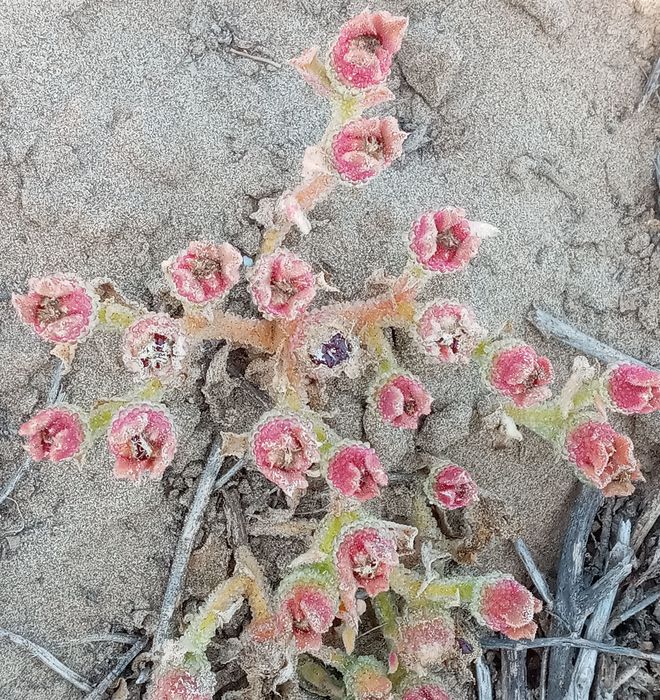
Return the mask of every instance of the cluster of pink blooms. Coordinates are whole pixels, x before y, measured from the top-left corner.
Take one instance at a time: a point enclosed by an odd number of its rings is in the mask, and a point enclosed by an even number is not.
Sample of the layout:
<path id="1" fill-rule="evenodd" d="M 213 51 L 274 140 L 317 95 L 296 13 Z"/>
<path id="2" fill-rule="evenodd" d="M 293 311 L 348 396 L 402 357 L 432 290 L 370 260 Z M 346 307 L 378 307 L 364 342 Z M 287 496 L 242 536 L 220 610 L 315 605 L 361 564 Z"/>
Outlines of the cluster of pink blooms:
<path id="1" fill-rule="evenodd" d="M 368 600 L 389 592 L 413 546 L 414 528 L 378 520 L 360 510 L 388 484 L 387 468 L 371 444 L 337 437 L 310 408 L 307 386 L 324 386 L 324 379 L 342 373 L 354 379 L 364 370 L 368 353 L 377 367 L 368 398 L 369 409 L 392 428 L 416 431 L 431 412 L 433 399 L 420 380 L 399 367 L 381 331 L 390 325 L 405 326 L 426 356 L 443 366 L 478 362 L 487 386 L 499 395 L 512 416 L 542 416 L 561 405 L 550 400 L 554 373 L 550 360 L 522 341 L 489 337 L 470 307 L 447 299 L 420 304 L 417 293 L 430 277 L 462 271 L 478 253 L 482 239 L 497 234 L 493 225 L 471 220 L 462 208 L 447 206 L 425 212 L 413 223 L 406 238 L 408 265 L 387 293 L 366 303 L 310 309 L 319 289 L 330 289 L 309 263 L 282 245 L 290 224 L 308 234 L 311 225 L 306 216 L 316 197 L 341 181 L 360 186 L 385 171 L 402 153 L 405 136 L 394 117 L 363 117 L 363 111 L 394 97 L 385 85 L 407 26 L 407 18 L 366 10 L 344 24 L 323 61 L 317 48 L 308 50 L 292 63 L 316 91 L 333 102 L 335 118 L 319 145 L 306 152 L 302 185 L 279 199 L 260 254 L 244 275 L 252 302 L 264 320 L 249 320 L 225 313 L 221 305 L 240 281 L 244 258 L 229 242 L 194 241 L 161 265 L 172 296 L 183 305 L 183 318 L 124 307 L 122 360 L 142 388 L 130 396 L 102 401 L 88 415 L 62 402 L 37 412 L 19 430 L 31 459 L 55 462 L 82 457 L 94 437 L 104 430 L 116 477 L 129 480 L 160 479 L 174 458 L 178 440 L 168 409 L 148 399 L 183 376 L 197 325 L 221 329 L 223 321 L 263 329 L 277 348 L 246 342 L 275 356 L 275 373 L 283 373 L 284 390 L 273 380 L 277 403 L 243 438 L 255 468 L 294 503 L 308 490 L 310 478 L 323 475 L 332 494 L 333 542 L 318 545 L 281 583 L 262 635 L 290 641 L 297 652 L 318 652 L 325 636 L 337 625 L 349 650 Z M 404 613 L 390 642 L 390 676 L 401 665 L 407 679 L 397 691 L 399 700 L 450 700 L 450 695 L 430 673 L 453 656 L 460 645 L 450 608 L 464 603 L 478 622 L 513 639 L 534 638 L 540 602 L 511 576 L 499 575 L 461 579 L 448 606 L 423 603 L 421 591 Z M 42 339 L 71 352 L 100 323 L 107 323 L 107 304 L 98 284 L 60 273 L 29 280 L 27 293 L 12 296 L 19 317 Z M 564 415 L 556 437 L 580 476 L 609 496 L 629 494 L 642 477 L 630 440 L 581 406 Z M 645 414 L 660 409 L 660 372 L 639 364 L 621 363 L 609 368 L 582 393 L 591 391 L 589 405 L 626 414 Z M 443 459 L 431 468 L 424 487 L 435 516 L 450 510 L 472 514 L 479 505 L 479 488 L 465 468 Z M 211 700 L 214 684 L 210 668 L 195 670 L 178 659 L 155 674 L 148 700 Z M 358 700 L 390 700 L 393 684 L 384 665 L 370 656 L 349 661 L 343 676 L 349 696 Z"/>

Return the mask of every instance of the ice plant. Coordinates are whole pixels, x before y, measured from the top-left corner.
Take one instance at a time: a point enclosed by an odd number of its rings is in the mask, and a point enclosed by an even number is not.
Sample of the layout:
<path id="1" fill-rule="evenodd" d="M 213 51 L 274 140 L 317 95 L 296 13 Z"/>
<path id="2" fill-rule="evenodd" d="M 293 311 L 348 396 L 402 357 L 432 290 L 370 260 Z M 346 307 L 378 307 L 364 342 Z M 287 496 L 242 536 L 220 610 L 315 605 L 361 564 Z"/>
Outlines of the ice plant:
<path id="1" fill-rule="evenodd" d="M 633 483 L 643 479 L 636 460 L 631 440 L 626 436 L 618 433 L 612 426 L 607 423 L 590 420 L 577 426 L 568 433 L 566 447 L 569 458 L 578 469 L 578 474 L 601 490 L 607 496 L 623 496 L 631 494 L 634 489 Z"/>
<path id="2" fill-rule="evenodd" d="M 208 242 L 192 241 L 185 250 L 162 263 L 162 269 L 174 295 L 182 302 L 195 305 L 203 305 L 215 302 L 224 297 L 239 281 L 243 255 L 233 246 L 226 242 L 219 244 Z"/>
<path id="3" fill-rule="evenodd" d="M 273 253 L 260 258 L 253 271 L 250 280 L 250 291 L 255 304 L 264 316 L 268 318 L 294 319 L 304 312 L 314 298 L 316 290 L 314 273 L 310 265 L 286 249 L 279 249 Z"/>
<path id="4" fill-rule="evenodd" d="M 366 444 L 358 443 L 346 443 L 339 446 L 328 459 L 327 470 L 327 481 L 344 496 L 359 501 L 366 501 L 379 495 L 381 487 L 387 486 L 388 480 L 387 475 L 376 452 Z"/>
<path id="5" fill-rule="evenodd" d="M 95 322 L 98 298 L 76 275 L 59 273 L 39 278 L 31 278 L 28 283 L 28 294 L 13 294 L 12 302 L 22 321 L 33 329 L 35 333 L 45 340 L 58 344 L 75 344 L 84 339 L 90 332 Z"/>
<path id="6" fill-rule="evenodd" d="M 276 414 L 266 416 L 255 429 L 251 438 L 251 452 L 258 470 L 270 481 L 277 485 L 289 496 L 293 496 L 297 492 L 306 490 L 308 485 L 306 474 L 310 468 L 320 460 L 320 453 L 311 425 L 295 415 Z"/>
<path id="7" fill-rule="evenodd" d="M 433 302 L 424 309 L 417 322 L 416 328 L 419 339 L 425 352 L 443 363 L 465 363 L 469 362 L 474 351 L 485 332 L 478 324 L 473 311 L 464 305 L 453 302 Z"/>
<path id="8" fill-rule="evenodd" d="M 363 183 L 378 175 L 401 155 L 403 142 L 407 135 L 399 129 L 397 121 L 392 116 L 384 118 L 364 118 L 349 122 L 334 136 L 331 147 L 333 168 L 342 179 L 353 184 Z"/>
<path id="9" fill-rule="evenodd" d="M 477 485 L 465 469 L 456 465 L 444 462 L 432 469 L 426 483 L 426 490 L 429 500 L 438 507 L 449 510 L 453 510 L 469 506 L 477 500 L 478 492 Z"/>
<path id="10" fill-rule="evenodd" d="M 140 379 L 156 378 L 166 380 L 176 377 L 181 371 L 183 362 L 187 349 L 187 342 L 179 322 L 164 313 L 148 314 L 139 318 L 128 327 L 124 334 L 123 347 L 123 360 L 127 369 L 137 374 Z"/>
<path id="11" fill-rule="evenodd" d="M 490 364 L 488 368 L 488 380 L 495 389 L 512 400 L 517 406 L 526 407 L 541 403 L 552 395 L 549 386 L 553 379 L 553 369 L 549 359 L 538 355 L 532 347 L 522 343 L 518 344 L 508 341 L 503 344 L 494 346 Z"/>
<path id="12" fill-rule="evenodd" d="M 86 428 L 80 413 L 76 408 L 70 407 L 61 404 L 41 410 L 19 427 L 19 434 L 26 439 L 25 449 L 33 460 L 38 461 L 46 460 L 54 462 L 59 462 L 80 455 L 86 436 Z"/>
<path id="13" fill-rule="evenodd" d="M 660 409 L 660 372 L 641 365 L 630 363 L 620 363 L 609 367 L 604 378 L 604 386 L 609 405 L 616 411 L 629 414 L 646 414 Z"/>
<path id="14" fill-rule="evenodd" d="M 381 418 L 395 427 L 413 430 L 417 429 L 420 419 L 430 413 L 432 399 L 418 380 L 410 376 L 402 374 L 397 374 L 388 378 L 376 391 L 375 404 Z"/>
<path id="15" fill-rule="evenodd" d="M 393 15 L 386 11 L 373 13 L 366 10 L 351 19 L 341 27 L 339 36 L 331 48 L 331 64 L 337 79 L 347 87 L 361 90 L 375 86 L 386 80 L 389 74 L 394 56 L 399 50 L 408 24 L 408 18 Z"/>
<path id="16" fill-rule="evenodd" d="M 496 580 L 484 583 L 472 603 L 472 610 L 475 617 L 488 627 L 503 634 L 512 639 L 533 639 L 537 630 L 537 626 L 533 619 L 534 614 L 540 612 L 542 605 L 528 590 L 512 578 L 506 576 Z"/>
<path id="17" fill-rule="evenodd" d="M 176 441 L 173 424 L 168 414 L 160 407 L 148 403 L 126 406 L 118 411 L 110 424 L 107 437 L 108 447 L 115 460 L 113 472 L 115 476 L 135 481 L 144 476 L 154 479 L 160 479 L 165 469 L 173 460 L 176 447 Z"/>
<path id="18" fill-rule="evenodd" d="M 66 273 L 30 280 L 28 293 L 13 295 L 18 314 L 37 334 L 55 344 L 54 352 L 70 365 L 76 345 L 98 325 L 123 335 L 123 362 L 136 380 L 128 394 L 96 400 L 86 412 L 60 403 L 40 411 L 20 428 L 29 454 L 38 461 L 81 458 L 93 440 L 105 437 L 117 477 L 139 482 L 160 478 L 175 456 L 176 440 L 173 422 L 162 402 L 188 362 L 206 355 L 198 345 L 221 348 L 213 367 L 219 373 L 230 351 L 242 347 L 246 381 L 255 383 L 274 406 L 241 433 L 224 433 L 223 455 L 247 455 L 261 474 L 288 497 L 283 508 L 249 507 L 260 528 L 279 536 L 310 536 L 310 548 L 295 556 L 274 594 L 246 544 L 234 548 L 234 569 L 191 617 L 183 636 L 152 648 L 157 661 L 147 700 L 209 700 L 217 690 L 207 650 L 217 631 L 247 602 L 251 619 L 241 635 L 248 697 L 263 697 L 287 681 L 292 697 L 298 693 L 296 669 L 301 654 L 320 695 L 366 700 L 449 700 L 450 673 L 461 671 L 480 653 L 474 622 L 515 639 L 534 637 L 540 602 L 508 575 L 463 575 L 453 567 L 474 559 L 497 530 L 491 497 L 482 493 L 465 469 L 444 459 L 434 462 L 422 492 L 396 507 L 398 523 L 377 516 L 392 509 L 392 499 L 372 502 L 388 484 L 386 452 L 376 443 L 358 442 L 359 425 L 349 439 L 336 432 L 344 406 L 335 402 L 334 385 L 352 378 L 355 387 L 368 386 L 369 418 L 415 432 L 434 401 L 419 379 L 409 373 L 422 352 L 438 361 L 437 373 L 475 361 L 487 386 L 499 394 L 488 399 L 494 410 L 484 421 L 496 434 L 499 446 L 524 439 L 522 428 L 536 432 L 573 463 L 580 477 L 609 496 L 629 494 L 642 477 L 629 439 L 604 422 L 607 407 L 622 413 L 647 413 L 660 408 L 660 372 L 625 362 L 601 372 L 582 357 L 554 398 L 548 387 L 554 375 L 550 361 L 524 342 L 481 328 L 473 311 L 458 301 L 429 298 L 427 284 L 435 273 L 453 273 L 465 268 L 495 227 L 469 219 L 459 206 L 438 207 L 419 216 L 408 233 L 408 250 L 393 278 L 374 271 L 369 280 L 370 297 L 319 305 L 317 291 L 341 293 L 284 244 L 294 227 L 303 236 L 315 236 L 313 210 L 341 181 L 360 186 L 383 172 L 401 153 L 405 135 L 394 118 L 369 116 L 368 109 L 395 97 L 385 84 L 408 20 L 368 9 L 346 23 L 327 52 L 309 48 L 292 63 L 319 95 L 330 103 L 330 121 L 320 141 L 304 150 L 300 181 L 275 199 L 262 200 L 252 218 L 265 230 L 253 263 L 229 242 L 196 240 L 161 264 L 171 295 L 155 313 L 125 297 L 109 279 L 85 281 Z M 247 268 L 247 289 L 256 308 L 247 317 L 225 309 L 222 302 L 232 288 L 237 298 L 245 289 L 238 283 L 243 262 Z M 328 504 L 318 524 L 300 520 L 296 510 L 308 487 L 313 505 Z M 355 656 L 356 645 L 366 645 L 381 636 L 383 644 L 373 644 L 378 656 Z M 392 340 L 405 333 L 415 340 L 402 358 Z M 358 637 L 361 627 L 374 635 Z"/>

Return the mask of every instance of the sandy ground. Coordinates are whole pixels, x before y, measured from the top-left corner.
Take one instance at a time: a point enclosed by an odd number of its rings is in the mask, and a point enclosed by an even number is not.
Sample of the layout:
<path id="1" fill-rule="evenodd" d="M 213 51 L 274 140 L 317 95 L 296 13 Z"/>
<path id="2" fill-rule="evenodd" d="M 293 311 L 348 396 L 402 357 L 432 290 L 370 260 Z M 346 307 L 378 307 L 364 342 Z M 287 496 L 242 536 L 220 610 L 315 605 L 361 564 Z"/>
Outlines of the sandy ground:
<path id="1" fill-rule="evenodd" d="M 44 400 L 53 364 L 46 347 L 17 322 L 8 300 L 30 275 L 68 269 L 86 277 L 112 276 L 128 294 L 147 304 L 159 304 L 159 263 L 195 237 L 227 239 L 249 254 L 256 252 L 260 232 L 250 217 L 260 200 L 295 184 L 302 149 L 321 135 L 327 117 L 322 102 L 286 67 L 277 68 L 232 54 L 232 47 L 282 63 L 312 43 L 324 43 L 361 3 L 324 3 L 320 0 L 185 1 L 6 0 L 0 10 L 0 479 L 4 482 L 23 455 L 14 431 Z M 405 157 L 366 190 L 342 189 L 314 213 L 312 234 L 294 245 L 349 298 L 361 292 L 368 273 L 379 266 L 394 273 L 405 261 L 404 231 L 420 211 L 445 204 L 463 205 L 474 218 L 496 223 L 504 235 L 487 243 L 467 273 L 437 282 L 427 292 L 469 301 L 490 328 L 510 320 L 517 331 L 550 356 L 564 378 L 571 358 L 562 346 L 542 340 L 524 320 L 532 304 L 539 304 L 628 353 L 660 365 L 659 320 L 660 229 L 651 212 L 656 192 L 651 168 L 658 131 L 657 99 L 641 115 L 635 111 L 654 53 L 659 10 L 654 0 L 415 0 L 383 3 L 383 7 L 410 15 L 410 34 L 395 66 L 391 87 L 399 97 L 393 109 L 410 136 Z M 0 624 L 47 646 L 88 679 L 100 679 L 121 648 L 105 644 L 71 644 L 92 632 L 148 630 L 160 603 L 178 531 L 216 419 L 223 428 L 245 429 L 260 411 L 253 399 L 237 396 L 209 412 L 193 375 L 190 395 L 172 394 L 170 403 L 179 423 L 182 448 L 164 483 L 138 488 L 113 480 L 103 445 L 94 450 L 84 468 L 53 466 L 36 467 L 0 511 Z M 416 440 L 417 448 L 446 454 L 471 469 L 481 485 L 515 505 L 528 543 L 545 569 L 552 572 L 560 534 L 575 484 L 568 467 L 542 442 L 528 436 L 520 449 L 494 452 L 476 411 L 485 394 L 474 371 L 440 373 L 401 344 L 404 361 L 425 380 L 436 398 L 435 411 Z M 128 389 L 131 379 L 120 371 L 116 339 L 100 334 L 83 347 L 74 373 L 65 379 L 66 399 L 88 405 L 97 397 Z M 0 644 L 0 700 L 73 700 L 81 695 L 19 650 Z M 214 500 L 202 550 L 195 559 L 188 586 L 191 596 L 201 596 L 224 574 L 227 563 L 224 514 Z M 649 472 L 658 453 L 658 419 L 621 422 L 633 435 L 651 488 L 660 480 Z M 334 391 L 331 408 L 342 408 L 336 422 L 345 434 L 361 435 L 361 403 L 357 390 Z M 401 468 L 415 444 L 366 424 L 366 435 L 384 448 L 391 469 Z M 256 547 L 275 578 L 296 548 L 264 536 Z M 252 475 L 238 486 L 246 508 L 269 490 Z M 489 552 L 481 564 L 517 569 L 509 544 Z"/>

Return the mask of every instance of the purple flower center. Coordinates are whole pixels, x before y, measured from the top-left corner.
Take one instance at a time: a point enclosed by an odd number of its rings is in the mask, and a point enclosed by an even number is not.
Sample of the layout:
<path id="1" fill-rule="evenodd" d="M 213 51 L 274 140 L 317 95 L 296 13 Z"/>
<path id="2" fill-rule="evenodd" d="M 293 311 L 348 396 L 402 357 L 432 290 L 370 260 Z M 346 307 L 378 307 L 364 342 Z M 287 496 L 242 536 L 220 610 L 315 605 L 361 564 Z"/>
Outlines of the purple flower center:
<path id="1" fill-rule="evenodd" d="M 349 358 L 352 350 L 352 346 L 342 334 L 338 332 L 330 338 L 328 342 L 322 344 L 315 354 L 310 354 L 311 361 L 317 366 L 323 365 L 331 369 L 344 362 Z"/>
<path id="2" fill-rule="evenodd" d="M 403 405 L 403 410 L 406 415 L 411 416 L 416 415 L 417 411 L 417 404 L 415 400 L 411 397 L 404 400 Z"/>
<path id="3" fill-rule="evenodd" d="M 438 232 L 436 239 L 436 246 L 439 248 L 444 248 L 452 250 L 458 248 L 459 242 L 453 233 L 452 229 L 450 228 L 443 231 Z"/>
<path id="4" fill-rule="evenodd" d="M 466 655 L 472 653 L 473 649 L 472 645 L 471 645 L 465 640 L 461 638 L 457 638 L 457 644 L 462 654 Z"/>

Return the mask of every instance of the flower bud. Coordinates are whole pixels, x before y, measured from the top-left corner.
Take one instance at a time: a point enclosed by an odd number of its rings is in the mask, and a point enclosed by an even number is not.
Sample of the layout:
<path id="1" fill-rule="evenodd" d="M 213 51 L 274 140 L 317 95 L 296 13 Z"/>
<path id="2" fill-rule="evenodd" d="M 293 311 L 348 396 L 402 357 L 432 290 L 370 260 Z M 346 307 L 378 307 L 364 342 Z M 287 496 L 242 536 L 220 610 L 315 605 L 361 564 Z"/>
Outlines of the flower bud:
<path id="1" fill-rule="evenodd" d="M 450 696 L 439 683 L 429 679 L 425 680 L 406 688 L 401 695 L 401 700 L 451 700 Z"/>
<path id="2" fill-rule="evenodd" d="M 385 667 L 373 657 L 366 657 L 362 656 L 354 660 L 344 674 L 344 679 L 348 697 L 354 700 L 391 700 L 392 684 L 388 678 Z"/>
<path id="3" fill-rule="evenodd" d="M 396 654 L 405 667 L 422 674 L 431 668 L 446 661 L 454 653 L 455 643 L 455 633 L 454 624 L 450 616 L 446 614 L 432 614 L 421 612 L 404 620 L 400 625 L 399 634 L 396 645 Z"/>
<path id="4" fill-rule="evenodd" d="M 167 667 L 162 670 L 158 669 L 147 694 L 147 700 L 213 700 L 215 681 L 215 677 L 211 671 L 196 673 L 177 667 Z"/>

